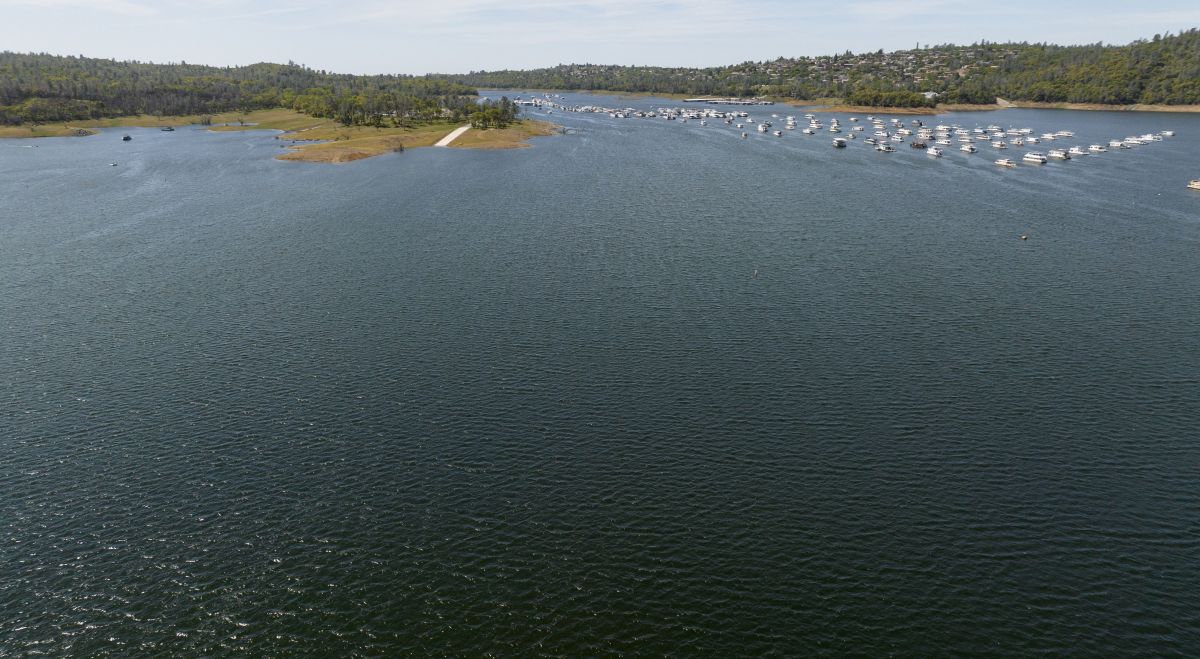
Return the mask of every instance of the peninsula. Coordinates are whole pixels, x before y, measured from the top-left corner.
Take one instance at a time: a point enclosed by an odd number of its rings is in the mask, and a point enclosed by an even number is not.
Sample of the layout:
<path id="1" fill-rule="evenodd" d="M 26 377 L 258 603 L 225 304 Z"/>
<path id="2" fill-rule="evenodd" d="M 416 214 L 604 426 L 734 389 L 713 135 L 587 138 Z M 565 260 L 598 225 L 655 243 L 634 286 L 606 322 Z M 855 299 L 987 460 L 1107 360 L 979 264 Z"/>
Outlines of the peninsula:
<path id="1" fill-rule="evenodd" d="M 220 68 L 186 64 L 158 64 L 0 52 L 0 138 L 88 136 L 108 128 L 199 126 L 216 131 L 265 129 L 281 131 L 276 137 L 288 148 L 276 157 L 282 160 L 342 163 L 412 148 L 432 146 L 463 125 L 475 128 L 449 145 L 453 148 L 498 149 L 525 147 L 532 137 L 556 134 L 557 128 L 551 123 L 520 118 L 518 105 L 506 99 L 481 99 L 475 89 L 443 78 L 407 76 L 355 76 L 331 74 L 297 65 L 258 64 L 245 67 Z"/>

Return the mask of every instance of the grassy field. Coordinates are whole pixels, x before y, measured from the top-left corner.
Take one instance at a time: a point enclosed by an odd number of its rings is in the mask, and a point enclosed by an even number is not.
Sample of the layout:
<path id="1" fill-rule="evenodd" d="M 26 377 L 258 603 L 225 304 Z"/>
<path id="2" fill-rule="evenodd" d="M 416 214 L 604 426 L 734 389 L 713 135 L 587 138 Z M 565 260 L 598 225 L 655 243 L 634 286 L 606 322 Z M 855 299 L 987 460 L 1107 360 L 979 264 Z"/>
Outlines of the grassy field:
<path id="1" fill-rule="evenodd" d="M 940 111 L 935 108 L 896 108 L 861 106 L 844 105 L 829 105 L 825 106 L 805 106 L 811 109 L 823 112 L 854 113 L 872 115 L 936 115 Z"/>
<path id="2" fill-rule="evenodd" d="M 203 115 L 171 116 L 136 115 L 132 116 L 91 120 L 78 120 L 61 123 L 44 124 L 36 126 L 0 126 L 0 137 L 55 137 L 85 135 L 93 135 L 106 129 L 139 127 L 148 128 L 199 125 Z M 274 109 L 244 113 L 234 112 L 212 115 L 212 130 L 239 130 L 262 129 L 297 130 L 329 123 L 329 120 L 314 118 L 288 109 Z"/>
<path id="3" fill-rule="evenodd" d="M 405 149 L 432 146 L 459 126 L 445 123 L 427 125 L 411 128 L 386 128 L 326 126 L 293 133 L 280 134 L 276 139 L 293 142 L 288 152 L 276 157 L 282 160 L 331 163 L 344 163 Z M 469 130 L 450 145 L 454 148 L 496 149 L 526 147 L 531 137 L 556 134 L 557 127 L 546 122 L 526 120 L 505 129 Z"/>
<path id="4" fill-rule="evenodd" d="M 277 136 L 278 140 L 294 142 L 288 152 L 276 157 L 282 160 L 333 163 L 344 163 L 411 148 L 434 146 L 436 142 L 456 128 L 457 124 L 433 124 L 410 128 L 343 127 L 335 123 Z"/>
<path id="5" fill-rule="evenodd" d="M 524 148 L 530 146 L 529 139 L 535 137 L 553 135 L 559 133 L 559 127 L 549 122 L 530 120 L 525 120 L 506 128 L 481 130 L 473 129 L 467 132 L 455 140 L 450 146 L 454 148 L 497 149 Z"/>
<path id="6" fill-rule="evenodd" d="M 287 131 L 304 131 L 337 124 L 333 120 L 314 117 L 292 110 L 279 108 L 245 113 L 226 113 L 213 116 L 210 130 L 219 131 L 257 130 L 268 129 Z"/>

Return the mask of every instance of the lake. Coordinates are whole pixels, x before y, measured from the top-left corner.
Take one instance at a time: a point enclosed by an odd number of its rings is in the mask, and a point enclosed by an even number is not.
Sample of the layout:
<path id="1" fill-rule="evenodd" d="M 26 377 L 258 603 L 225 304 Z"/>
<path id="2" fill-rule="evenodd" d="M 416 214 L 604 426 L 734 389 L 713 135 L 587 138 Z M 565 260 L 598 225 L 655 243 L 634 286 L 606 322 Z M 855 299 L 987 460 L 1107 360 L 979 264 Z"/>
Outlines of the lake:
<path id="1" fill-rule="evenodd" d="M 0 653 L 89 656 L 274 654 L 464 656 L 927 654 L 1195 655 L 1200 646 L 1200 194 L 1184 187 L 1200 174 L 1200 115 L 1019 110 L 943 115 L 925 122 L 1075 131 L 1074 146 L 1172 128 L 1179 136 L 1144 146 L 1039 166 L 998 169 L 991 146 L 934 160 L 904 145 L 886 155 L 856 141 L 835 151 L 828 133 L 741 136 L 732 126 L 529 110 L 567 129 L 519 151 L 419 149 L 338 166 L 277 161 L 274 133 L 133 129 L 88 137 L 0 142 Z M 679 101 L 564 94 L 562 104 L 678 108 Z M 775 105 L 747 110 L 754 118 L 809 112 Z"/>

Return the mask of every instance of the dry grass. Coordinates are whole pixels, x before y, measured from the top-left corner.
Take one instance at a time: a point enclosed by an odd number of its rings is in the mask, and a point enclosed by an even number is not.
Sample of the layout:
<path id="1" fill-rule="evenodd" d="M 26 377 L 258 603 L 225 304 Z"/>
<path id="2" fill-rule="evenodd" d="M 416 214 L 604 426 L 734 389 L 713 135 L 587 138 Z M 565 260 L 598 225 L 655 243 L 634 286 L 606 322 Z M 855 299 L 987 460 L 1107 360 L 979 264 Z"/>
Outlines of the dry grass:
<path id="1" fill-rule="evenodd" d="M 313 117 L 288 109 L 273 109 L 244 113 L 225 113 L 213 116 L 210 129 L 216 131 L 232 131 L 269 129 L 287 131 L 303 131 L 335 124 L 332 120 Z"/>
<path id="2" fill-rule="evenodd" d="M 556 135 L 559 131 L 559 127 L 549 122 L 530 120 L 525 120 L 504 128 L 480 130 L 474 129 L 468 131 L 456 139 L 449 147 L 454 148 L 483 149 L 500 149 L 523 148 L 530 146 L 529 140 L 534 137 Z"/>
<path id="3" fill-rule="evenodd" d="M 1008 102 L 1012 107 L 1038 109 L 1057 109 L 1091 111 L 1118 111 L 1141 112 L 1167 112 L 1196 113 L 1200 112 L 1200 105 L 1158 105 L 1150 104 L 1114 105 L 1079 103 L 1045 103 L 1018 101 Z"/>
<path id="4" fill-rule="evenodd" d="M 454 129 L 457 125 L 435 124 L 411 128 L 386 128 L 325 126 L 302 132 L 281 134 L 276 139 L 300 142 L 314 142 L 289 147 L 289 151 L 276 158 L 284 160 L 330 163 L 344 163 L 385 154 L 405 149 L 431 146 Z"/>
<path id="5" fill-rule="evenodd" d="M 85 136 L 95 134 L 95 130 L 73 128 L 60 124 L 51 124 L 49 125 L 27 126 L 0 126 L 0 138 L 23 138 L 46 137 Z"/>
<path id="6" fill-rule="evenodd" d="M 996 104 L 939 104 L 936 109 L 938 113 L 951 112 L 963 112 L 986 111 L 992 111 L 1004 109 L 1012 106 L 1007 106 Z"/>
<path id="7" fill-rule="evenodd" d="M 170 116 L 137 115 L 133 116 L 88 120 L 77 120 L 33 126 L 0 126 L 0 137 L 55 137 L 79 135 L 81 130 L 86 135 L 96 134 L 104 129 L 117 128 L 134 128 L 181 127 L 199 124 L 204 115 Z M 212 115 L 212 130 L 241 130 L 262 129 L 297 130 L 325 124 L 328 120 L 314 118 L 291 110 L 274 109 L 243 113 L 234 112 Z"/>
<path id="8" fill-rule="evenodd" d="M 859 114 L 882 115 L 934 115 L 938 114 L 939 110 L 934 108 L 894 108 L 865 106 L 843 105 L 830 105 L 811 108 L 824 112 L 854 113 Z"/>

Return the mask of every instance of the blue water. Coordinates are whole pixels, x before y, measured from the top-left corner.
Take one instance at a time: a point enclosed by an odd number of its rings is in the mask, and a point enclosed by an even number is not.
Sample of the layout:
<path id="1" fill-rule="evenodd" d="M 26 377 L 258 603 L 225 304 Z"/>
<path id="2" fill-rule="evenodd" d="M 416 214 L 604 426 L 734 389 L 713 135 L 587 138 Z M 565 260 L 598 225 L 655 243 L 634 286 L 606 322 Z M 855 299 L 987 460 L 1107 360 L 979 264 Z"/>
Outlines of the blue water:
<path id="1" fill-rule="evenodd" d="M 906 147 L 883 155 L 858 142 L 834 151 L 827 135 L 740 136 L 732 127 L 555 112 L 567 132 L 509 152 L 421 149 L 338 166 L 277 161 L 274 133 L 135 130 L 84 138 L 0 141 L 0 653 L 88 656 L 273 654 L 463 656 L 925 654 L 1196 655 L 1200 646 L 1200 194 L 1183 187 L 1200 173 L 1200 115 L 1013 110 L 937 117 L 933 122 L 1075 130 L 1077 145 L 1172 128 L 1178 137 L 1126 151 L 1000 171 L 989 148 L 934 160 Z M 566 102 L 659 108 L 674 101 L 566 95 Z M 752 114 L 805 114 L 779 105 Z"/>

